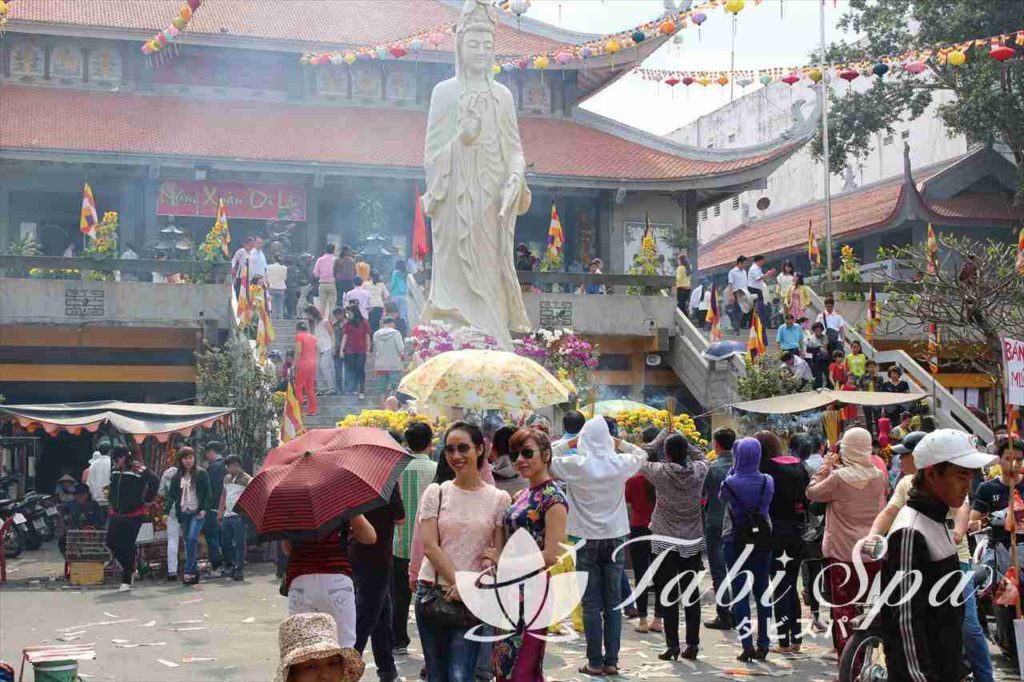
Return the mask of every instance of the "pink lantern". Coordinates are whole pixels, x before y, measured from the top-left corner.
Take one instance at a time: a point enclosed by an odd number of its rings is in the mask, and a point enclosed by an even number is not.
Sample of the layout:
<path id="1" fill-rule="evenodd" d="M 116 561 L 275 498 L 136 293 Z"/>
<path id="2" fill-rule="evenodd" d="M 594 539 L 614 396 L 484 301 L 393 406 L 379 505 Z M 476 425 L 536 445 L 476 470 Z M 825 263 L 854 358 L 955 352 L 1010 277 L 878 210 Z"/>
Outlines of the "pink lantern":
<path id="1" fill-rule="evenodd" d="M 170 34 L 172 38 L 176 38 L 179 36 L 180 32 L 178 28 L 174 26 L 172 26 L 167 29 L 167 32 L 170 33 Z"/>
<path id="2" fill-rule="evenodd" d="M 561 51 L 557 53 L 556 58 L 557 63 L 562 66 L 566 66 L 571 63 L 572 58 L 571 54 L 565 51 Z"/>
<path id="3" fill-rule="evenodd" d="M 690 76 L 684 76 L 681 82 L 687 87 L 691 85 L 695 82 L 694 78 Z"/>
<path id="4" fill-rule="evenodd" d="M 794 73 L 790 73 L 782 78 L 781 81 L 792 87 L 795 83 L 799 82 L 800 78 Z"/>
<path id="5" fill-rule="evenodd" d="M 919 74 L 925 71 L 927 67 L 925 63 L 921 61 L 912 61 L 904 64 L 904 69 L 908 72 L 915 75 Z"/>
<path id="6" fill-rule="evenodd" d="M 516 67 L 520 70 L 526 70 L 529 64 L 528 60 L 523 58 L 514 61 Z"/>
<path id="7" fill-rule="evenodd" d="M 860 73 L 856 69 L 848 68 L 838 74 L 841 79 L 851 82 L 859 77 Z"/>
<path id="8" fill-rule="evenodd" d="M 434 49 L 438 49 L 440 45 L 444 42 L 444 34 L 440 32 L 432 32 L 427 36 L 427 41 Z"/>
<path id="9" fill-rule="evenodd" d="M 152 53 L 152 49 L 150 47 L 148 43 L 142 45 L 141 50 L 142 53 L 146 55 L 150 55 Z"/>

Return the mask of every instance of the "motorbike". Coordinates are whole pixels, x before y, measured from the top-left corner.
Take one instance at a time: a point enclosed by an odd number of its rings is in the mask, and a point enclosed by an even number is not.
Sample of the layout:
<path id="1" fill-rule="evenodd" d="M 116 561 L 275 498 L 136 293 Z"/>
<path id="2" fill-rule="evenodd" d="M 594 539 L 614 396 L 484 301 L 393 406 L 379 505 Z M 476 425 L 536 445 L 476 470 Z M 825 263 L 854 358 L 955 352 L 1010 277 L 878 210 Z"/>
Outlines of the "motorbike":
<path id="1" fill-rule="evenodd" d="M 30 492 L 22 499 L 28 511 L 25 515 L 29 518 L 30 523 L 39 537 L 40 543 L 50 541 L 54 539 L 55 533 L 46 522 L 46 516 L 45 507 L 42 501 L 47 497 L 43 494 L 38 492 Z"/>
<path id="2" fill-rule="evenodd" d="M 29 532 L 28 519 L 14 508 L 19 504 L 17 500 L 6 498 L 6 494 L 15 481 L 12 477 L 0 476 L 0 517 L 0 526 L 13 517 L 13 521 L 7 527 L 0 539 L 3 543 L 6 558 L 15 558 L 20 555 L 25 548 Z"/>

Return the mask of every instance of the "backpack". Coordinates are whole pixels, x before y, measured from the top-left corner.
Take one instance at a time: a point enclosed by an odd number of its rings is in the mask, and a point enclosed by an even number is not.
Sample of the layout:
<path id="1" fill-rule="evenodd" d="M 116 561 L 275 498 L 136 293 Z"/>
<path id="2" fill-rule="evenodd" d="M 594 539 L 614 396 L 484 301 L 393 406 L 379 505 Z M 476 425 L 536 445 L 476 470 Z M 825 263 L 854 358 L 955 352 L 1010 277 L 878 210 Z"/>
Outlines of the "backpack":
<path id="1" fill-rule="evenodd" d="M 761 511 L 759 505 L 745 511 L 739 518 L 730 511 L 730 516 L 732 520 L 735 545 L 740 552 L 748 544 L 753 545 L 756 550 L 768 549 L 772 534 L 771 522 Z M 767 476 L 763 476 L 762 485 L 758 498 L 759 503 L 765 491 L 767 482 Z M 729 487 L 727 482 L 723 482 L 723 486 L 735 500 L 740 500 Z"/>

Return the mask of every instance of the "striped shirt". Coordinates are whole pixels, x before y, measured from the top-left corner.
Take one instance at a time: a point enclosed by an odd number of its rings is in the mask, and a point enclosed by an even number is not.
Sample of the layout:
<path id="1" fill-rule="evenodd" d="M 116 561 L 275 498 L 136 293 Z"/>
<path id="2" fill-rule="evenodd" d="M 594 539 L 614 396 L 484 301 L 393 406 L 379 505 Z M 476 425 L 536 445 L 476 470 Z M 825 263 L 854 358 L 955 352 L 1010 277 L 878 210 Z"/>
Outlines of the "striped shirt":
<path id="1" fill-rule="evenodd" d="M 701 492 L 710 466 L 705 458 L 690 461 L 686 466 L 669 462 L 646 462 L 639 473 L 654 485 L 656 493 L 656 500 L 650 527 L 651 533 L 693 543 L 682 545 L 663 541 L 651 540 L 652 553 L 659 554 L 665 551 L 676 551 L 681 557 L 690 557 L 705 550 L 704 531 L 701 513 Z"/>
<path id="2" fill-rule="evenodd" d="M 422 494 L 432 481 L 436 474 L 437 464 L 430 460 L 428 453 L 412 453 L 413 459 L 401 474 L 399 481 L 400 490 L 405 513 L 405 521 L 403 525 L 396 527 L 393 543 L 393 556 L 404 559 L 410 559 L 412 555 L 412 539 Z"/>
<path id="3" fill-rule="evenodd" d="M 322 540 L 310 540 L 293 542 L 286 575 L 286 588 L 290 586 L 293 580 L 304 575 L 333 574 L 341 574 L 352 577 L 353 570 L 345 549 L 342 546 L 342 538 L 339 532 L 335 532 Z"/>

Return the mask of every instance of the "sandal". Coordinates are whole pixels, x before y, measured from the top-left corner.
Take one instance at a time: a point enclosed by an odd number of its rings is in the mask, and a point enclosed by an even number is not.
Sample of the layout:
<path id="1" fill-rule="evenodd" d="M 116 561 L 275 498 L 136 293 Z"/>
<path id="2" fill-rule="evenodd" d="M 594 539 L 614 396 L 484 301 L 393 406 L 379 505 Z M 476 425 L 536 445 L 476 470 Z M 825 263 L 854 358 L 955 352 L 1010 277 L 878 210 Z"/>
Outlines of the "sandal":
<path id="1" fill-rule="evenodd" d="M 603 670 L 603 674 L 607 676 L 617 676 L 620 674 L 619 670 L 617 666 L 605 666 Z"/>
<path id="2" fill-rule="evenodd" d="M 591 668 L 589 664 L 585 664 L 578 669 L 579 673 L 592 676 L 603 676 L 606 674 L 604 669 L 596 668 Z"/>

